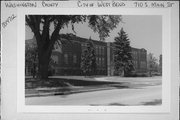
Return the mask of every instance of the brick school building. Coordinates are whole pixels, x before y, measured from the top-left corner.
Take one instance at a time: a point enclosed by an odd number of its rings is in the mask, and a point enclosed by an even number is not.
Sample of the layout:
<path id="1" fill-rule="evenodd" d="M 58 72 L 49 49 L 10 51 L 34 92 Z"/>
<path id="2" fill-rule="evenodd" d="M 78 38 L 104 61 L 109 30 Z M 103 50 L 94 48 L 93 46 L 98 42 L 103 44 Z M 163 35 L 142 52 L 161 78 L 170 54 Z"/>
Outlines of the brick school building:
<path id="1" fill-rule="evenodd" d="M 72 35 L 72 36 L 68 38 L 69 43 L 64 44 L 59 47 L 58 45 L 55 45 L 55 49 L 53 50 L 51 58 L 52 58 L 51 66 L 50 75 L 54 75 L 58 76 L 63 75 L 83 75 L 82 72 L 80 65 L 81 63 L 81 57 L 82 53 L 86 47 L 87 45 L 87 40 L 89 39 L 79 37 L 74 35 Z M 114 75 L 113 62 L 114 64 L 113 55 L 113 49 L 114 47 L 112 42 L 105 42 L 96 40 L 92 40 L 92 41 L 94 45 L 96 56 L 96 62 L 97 66 L 96 70 L 95 75 L 109 76 L 113 76 Z M 133 73 L 146 73 L 147 71 L 147 52 L 144 48 L 140 49 L 136 48 L 132 48 L 132 53 L 134 69 Z M 33 69 L 31 65 L 26 64 L 26 72 L 25 72 L 27 76 L 33 74 L 31 73 L 31 69 Z M 26 39 L 26 44 L 31 44 L 30 40 L 31 41 L 35 41 L 34 37 L 33 39 L 27 40 Z"/>

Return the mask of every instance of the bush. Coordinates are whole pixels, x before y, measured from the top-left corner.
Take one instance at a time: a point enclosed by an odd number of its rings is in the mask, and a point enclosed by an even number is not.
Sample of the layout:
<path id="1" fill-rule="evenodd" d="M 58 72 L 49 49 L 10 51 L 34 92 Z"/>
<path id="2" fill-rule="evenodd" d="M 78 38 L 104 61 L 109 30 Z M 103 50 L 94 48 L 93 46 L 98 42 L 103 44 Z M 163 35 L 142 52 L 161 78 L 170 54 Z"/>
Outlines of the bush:
<path id="1" fill-rule="evenodd" d="M 133 74 L 128 74 L 124 77 L 148 77 L 148 74 L 146 73 L 131 73 Z"/>

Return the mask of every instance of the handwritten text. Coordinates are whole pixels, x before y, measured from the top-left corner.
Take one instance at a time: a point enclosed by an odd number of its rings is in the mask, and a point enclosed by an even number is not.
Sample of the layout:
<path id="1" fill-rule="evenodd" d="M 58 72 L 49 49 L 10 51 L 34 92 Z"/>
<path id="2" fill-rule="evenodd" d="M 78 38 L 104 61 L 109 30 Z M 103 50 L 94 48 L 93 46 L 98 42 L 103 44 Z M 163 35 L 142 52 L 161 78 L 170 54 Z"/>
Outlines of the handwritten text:
<path id="1" fill-rule="evenodd" d="M 174 3 L 168 2 L 134 2 L 135 7 L 142 8 L 166 8 L 173 7 Z"/>
<path id="2" fill-rule="evenodd" d="M 16 18 L 17 17 L 13 14 L 7 18 L 3 23 L 2 21 L 2 27 L 4 28 Z"/>
<path id="3" fill-rule="evenodd" d="M 47 2 L 43 1 L 42 4 L 43 7 L 58 7 L 58 2 Z"/>
<path id="4" fill-rule="evenodd" d="M 23 7 L 37 7 L 37 3 L 35 2 L 5 2 L 5 6 L 9 8 Z"/>
<path id="5" fill-rule="evenodd" d="M 126 5 L 124 2 L 120 1 L 102 1 L 104 0 L 100 1 L 95 1 L 97 2 L 93 1 L 95 2 L 90 1 L 86 1 L 80 0 L 77 2 L 77 6 L 80 7 L 84 7 L 82 8 L 87 7 L 97 7 L 101 8 L 116 7 L 125 7 Z"/>

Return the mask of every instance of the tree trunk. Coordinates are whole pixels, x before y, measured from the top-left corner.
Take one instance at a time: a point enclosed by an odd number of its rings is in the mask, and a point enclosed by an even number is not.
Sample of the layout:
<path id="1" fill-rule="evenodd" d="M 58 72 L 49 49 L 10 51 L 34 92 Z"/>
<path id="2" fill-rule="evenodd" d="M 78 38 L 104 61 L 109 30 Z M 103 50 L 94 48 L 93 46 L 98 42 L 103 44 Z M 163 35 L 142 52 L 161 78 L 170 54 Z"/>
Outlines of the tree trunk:
<path id="1" fill-rule="evenodd" d="M 40 71 L 39 70 L 40 74 L 40 78 L 43 79 L 47 79 L 48 77 L 48 68 L 47 64 L 42 65 L 44 64 L 40 64 L 40 69 L 39 67 Z"/>
<path id="2" fill-rule="evenodd" d="M 48 48 L 43 46 L 39 48 L 38 51 L 38 74 L 40 79 L 47 79 L 48 77 L 49 64 L 51 55 L 52 49 L 46 49 Z"/>
<path id="3" fill-rule="evenodd" d="M 43 56 L 39 57 L 39 64 L 38 68 L 39 66 L 38 70 L 40 79 L 47 79 L 48 77 L 48 69 L 50 56 L 49 59 L 47 55 L 41 55 Z M 44 52 L 44 54 L 45 54 L 45 53 Z"/>
<path id="4" fill-rule="evenodd" d="M 34 62 L 33 64 L 33 78 L 35 78 L 36 74 L 36 66 Z"/>
<path id="5" fill-rule="evenodd" d="M 50 38 L 49 31 L 49 23 L 45 24 L 43 28 L 43 32 L 41 36 L 39 33 L 39 31 L 34 33 L 36 37 L 38 48 L 38 77 L 41 79 L 47 79 L 48 77 L 48 71 L 50 59 L 52 51 L 55 41 L 56 41 L 59 34 L 59 32 L 61 28 L 61 22 L 58 22 L 58 24 L 55 29 Z"/>

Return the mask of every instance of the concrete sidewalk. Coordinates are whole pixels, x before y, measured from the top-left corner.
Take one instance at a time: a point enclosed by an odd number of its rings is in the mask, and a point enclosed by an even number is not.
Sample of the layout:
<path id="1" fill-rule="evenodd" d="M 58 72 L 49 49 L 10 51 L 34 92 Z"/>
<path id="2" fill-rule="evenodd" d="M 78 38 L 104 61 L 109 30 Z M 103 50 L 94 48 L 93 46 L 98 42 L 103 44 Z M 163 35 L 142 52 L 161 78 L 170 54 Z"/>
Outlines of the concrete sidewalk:
<path id="1" fill-rule="evenodd" d="M 108 105 L 117 106 L 121 106 L 148 105 L 161 105 L 162 101 L 161 102 L 162 96 L 162 89 L 161 85 L 157 86 L 149 86 L 140 88 L 124 89 L 117 89 L 103 90 L 88 92 L 84 92 L 76 94 L 67 95 L 61 96 L 47 96 L 49 97 L 44 96 L 40 97 L 28 97 L 24 100 L 26 100 L 26 105 L 82 105 L 101 106 L 110 106 Z"/>

